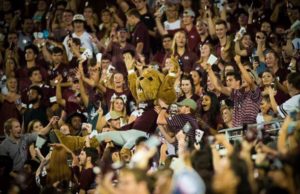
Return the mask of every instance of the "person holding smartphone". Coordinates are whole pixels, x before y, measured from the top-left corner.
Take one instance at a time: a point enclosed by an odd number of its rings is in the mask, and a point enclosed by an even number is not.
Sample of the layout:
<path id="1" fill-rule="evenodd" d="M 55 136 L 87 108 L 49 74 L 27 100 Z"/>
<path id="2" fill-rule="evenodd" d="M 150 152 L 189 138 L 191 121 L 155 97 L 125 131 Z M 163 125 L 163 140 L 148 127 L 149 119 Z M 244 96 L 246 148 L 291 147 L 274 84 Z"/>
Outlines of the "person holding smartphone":
<path id="1" fill-rule="evenodd" d="M 189 139 L 192 143 L 195 143 L 196 141 L 195 137 L 196 135 L 195 131 L 200 128 L 199 127 L 195 116 L 195 113 L 197 106 L 196 102 L 192 99 L 185 99 L 180 102 L 177 103 L 178 107 L 178 112 L 176 115 L 170 116 L 167 112 L 167 108 L 165 104 L 161 101 L 159 102 L 160 104 L 161 109 L 158 116 L 157 123 L 160 130 L 166 139 L 169 143 L 175 143 L 176 138 L 175 136 L 179 131 L 183 130 L 187 122 L 190 123 L 191 128 L 187 131 L 184 131 L 187 135 Z"/>

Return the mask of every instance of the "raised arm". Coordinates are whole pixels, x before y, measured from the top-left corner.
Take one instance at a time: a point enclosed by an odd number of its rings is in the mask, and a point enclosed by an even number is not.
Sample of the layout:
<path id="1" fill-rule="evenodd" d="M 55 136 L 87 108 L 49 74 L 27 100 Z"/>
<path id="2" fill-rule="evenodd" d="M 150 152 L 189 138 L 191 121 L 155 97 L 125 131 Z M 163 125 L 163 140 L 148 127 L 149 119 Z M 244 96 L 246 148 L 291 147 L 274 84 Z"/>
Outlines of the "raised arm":
<path id="1" fill-rule="evenodd" d="M 213 72 L 210 64 L 201 65 L 203 66 L 203 67 L 206 71 L 207 72 L 210 79 L 212 83 L 216 89 L 218 91 L 226 95 L 226 96 L 230 96 L 232 91 L 232 89 L 228 87 L 226 87 L 219 81 L 214 72 Z"/>
<path id="2" fill-rule="evenodd" d="M 256 85 L 254 80 L 253 80 L 249 74 L 249 73 L 246 69 L 241 62 L 241 57 L 240 55 L 236 55 L 234 58 L 234 59 L 240 70 L 242 76 L 249 85 L 250 85 L 251 89 L 255 89 Z"/>
<path id="3" fill-rule="evenodd" d="M 56 89 L 56 93 L 57 103 L 62 106 L 64 107 L 66 106 L 66 102 L 62 97 L 62 93 L 61 86 L 62 78 L 60 74 L 55 80 L 57 81 Z"/>
<path id="4" fill-rule="evenodd" d="M 159 9 L 154 15 L 155 16 L 155 20 L 156 26 L 158 31 L 161 36 L 168 34 L 169 33 L 165 30 L 163 25 L 161 21 L 161 14 L 159 13 Z"/>
<path id="5" fill-rule="evenodd" d="M 89 97 L 86 92 L 82 78 L 81 73 L 77 72 L 80 74 L 79 78 L 80 76 L 79 80 L 80 92 L 81 96 L 80 94 L 82 100 L 85 107 L 87 107 L 89 103 Z"/>
<path id="6" fill-rule="evenodd" d="M 278 113 L 278 110 L 277 109 L 278 105 L 275 99 L 275 92 L 273 88 L 269 87 L 267 88 L 267 92 L 269 95 L 270 101 L 272 109 L 274 112 L 274 113 Z"/>
<path id="7" fill-rule="evenodd" d="M 54 126 L 56 125 L 59 119 L 59 117 L 55 116 L 53 116 L 50 120 L 47 126 L 41 129 L 38 133 L 40 135 L 47 135 L 49 132 L 53 127 Z"/>

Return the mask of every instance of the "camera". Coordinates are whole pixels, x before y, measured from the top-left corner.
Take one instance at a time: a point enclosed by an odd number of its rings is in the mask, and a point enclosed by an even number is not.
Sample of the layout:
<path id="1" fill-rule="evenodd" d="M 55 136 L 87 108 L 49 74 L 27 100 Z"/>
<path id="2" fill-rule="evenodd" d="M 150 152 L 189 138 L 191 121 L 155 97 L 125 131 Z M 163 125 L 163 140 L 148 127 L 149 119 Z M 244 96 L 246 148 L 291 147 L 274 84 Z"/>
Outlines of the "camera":
<path id="1" fill-rule="evenodd" d="M 178 111 L 178 105 L 176 104 L 172 104 L 169 106 L 169 110 L 168 111 L 171 116 L 177 115 Z"/>

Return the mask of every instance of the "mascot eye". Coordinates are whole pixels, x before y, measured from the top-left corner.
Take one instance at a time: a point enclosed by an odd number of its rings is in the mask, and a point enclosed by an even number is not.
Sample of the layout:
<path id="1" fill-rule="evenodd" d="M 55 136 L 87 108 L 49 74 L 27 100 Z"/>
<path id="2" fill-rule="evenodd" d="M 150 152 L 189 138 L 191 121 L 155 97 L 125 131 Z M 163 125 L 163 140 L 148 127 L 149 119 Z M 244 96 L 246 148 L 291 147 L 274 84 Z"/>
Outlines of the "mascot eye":
<path id="1" fill-rule="evenodd" d="M 138 78 L 141 80 L 142 80 L 145 78 L 143 77 Z"/>
<path id="2" fill-rule="evenodd" d="M 153 81 L 153 78 L 151 77 L 149 77 L 148 80 Z"/>

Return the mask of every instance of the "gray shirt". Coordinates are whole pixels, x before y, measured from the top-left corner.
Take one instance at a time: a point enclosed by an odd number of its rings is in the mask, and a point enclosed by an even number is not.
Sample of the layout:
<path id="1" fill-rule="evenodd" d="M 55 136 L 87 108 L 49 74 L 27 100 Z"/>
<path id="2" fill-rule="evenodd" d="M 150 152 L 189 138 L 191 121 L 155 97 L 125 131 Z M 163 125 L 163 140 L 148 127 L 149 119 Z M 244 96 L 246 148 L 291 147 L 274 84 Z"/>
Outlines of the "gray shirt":
<path id="1" fill-rule="evenodd" d="M 28 157 L 28 151 L 29 145 L 36 141 L 37 135 L 37 133 L 32 133 L 28 134 L 23 134 L 19 140 L 18 142 L 17 142 L 10 137 L 6 137 L 0 145 L 0 155 L 9 156 L 13 161 L 13 170 L 17 170 L 15 171 L 21 170 L 24 164 Z"/>

